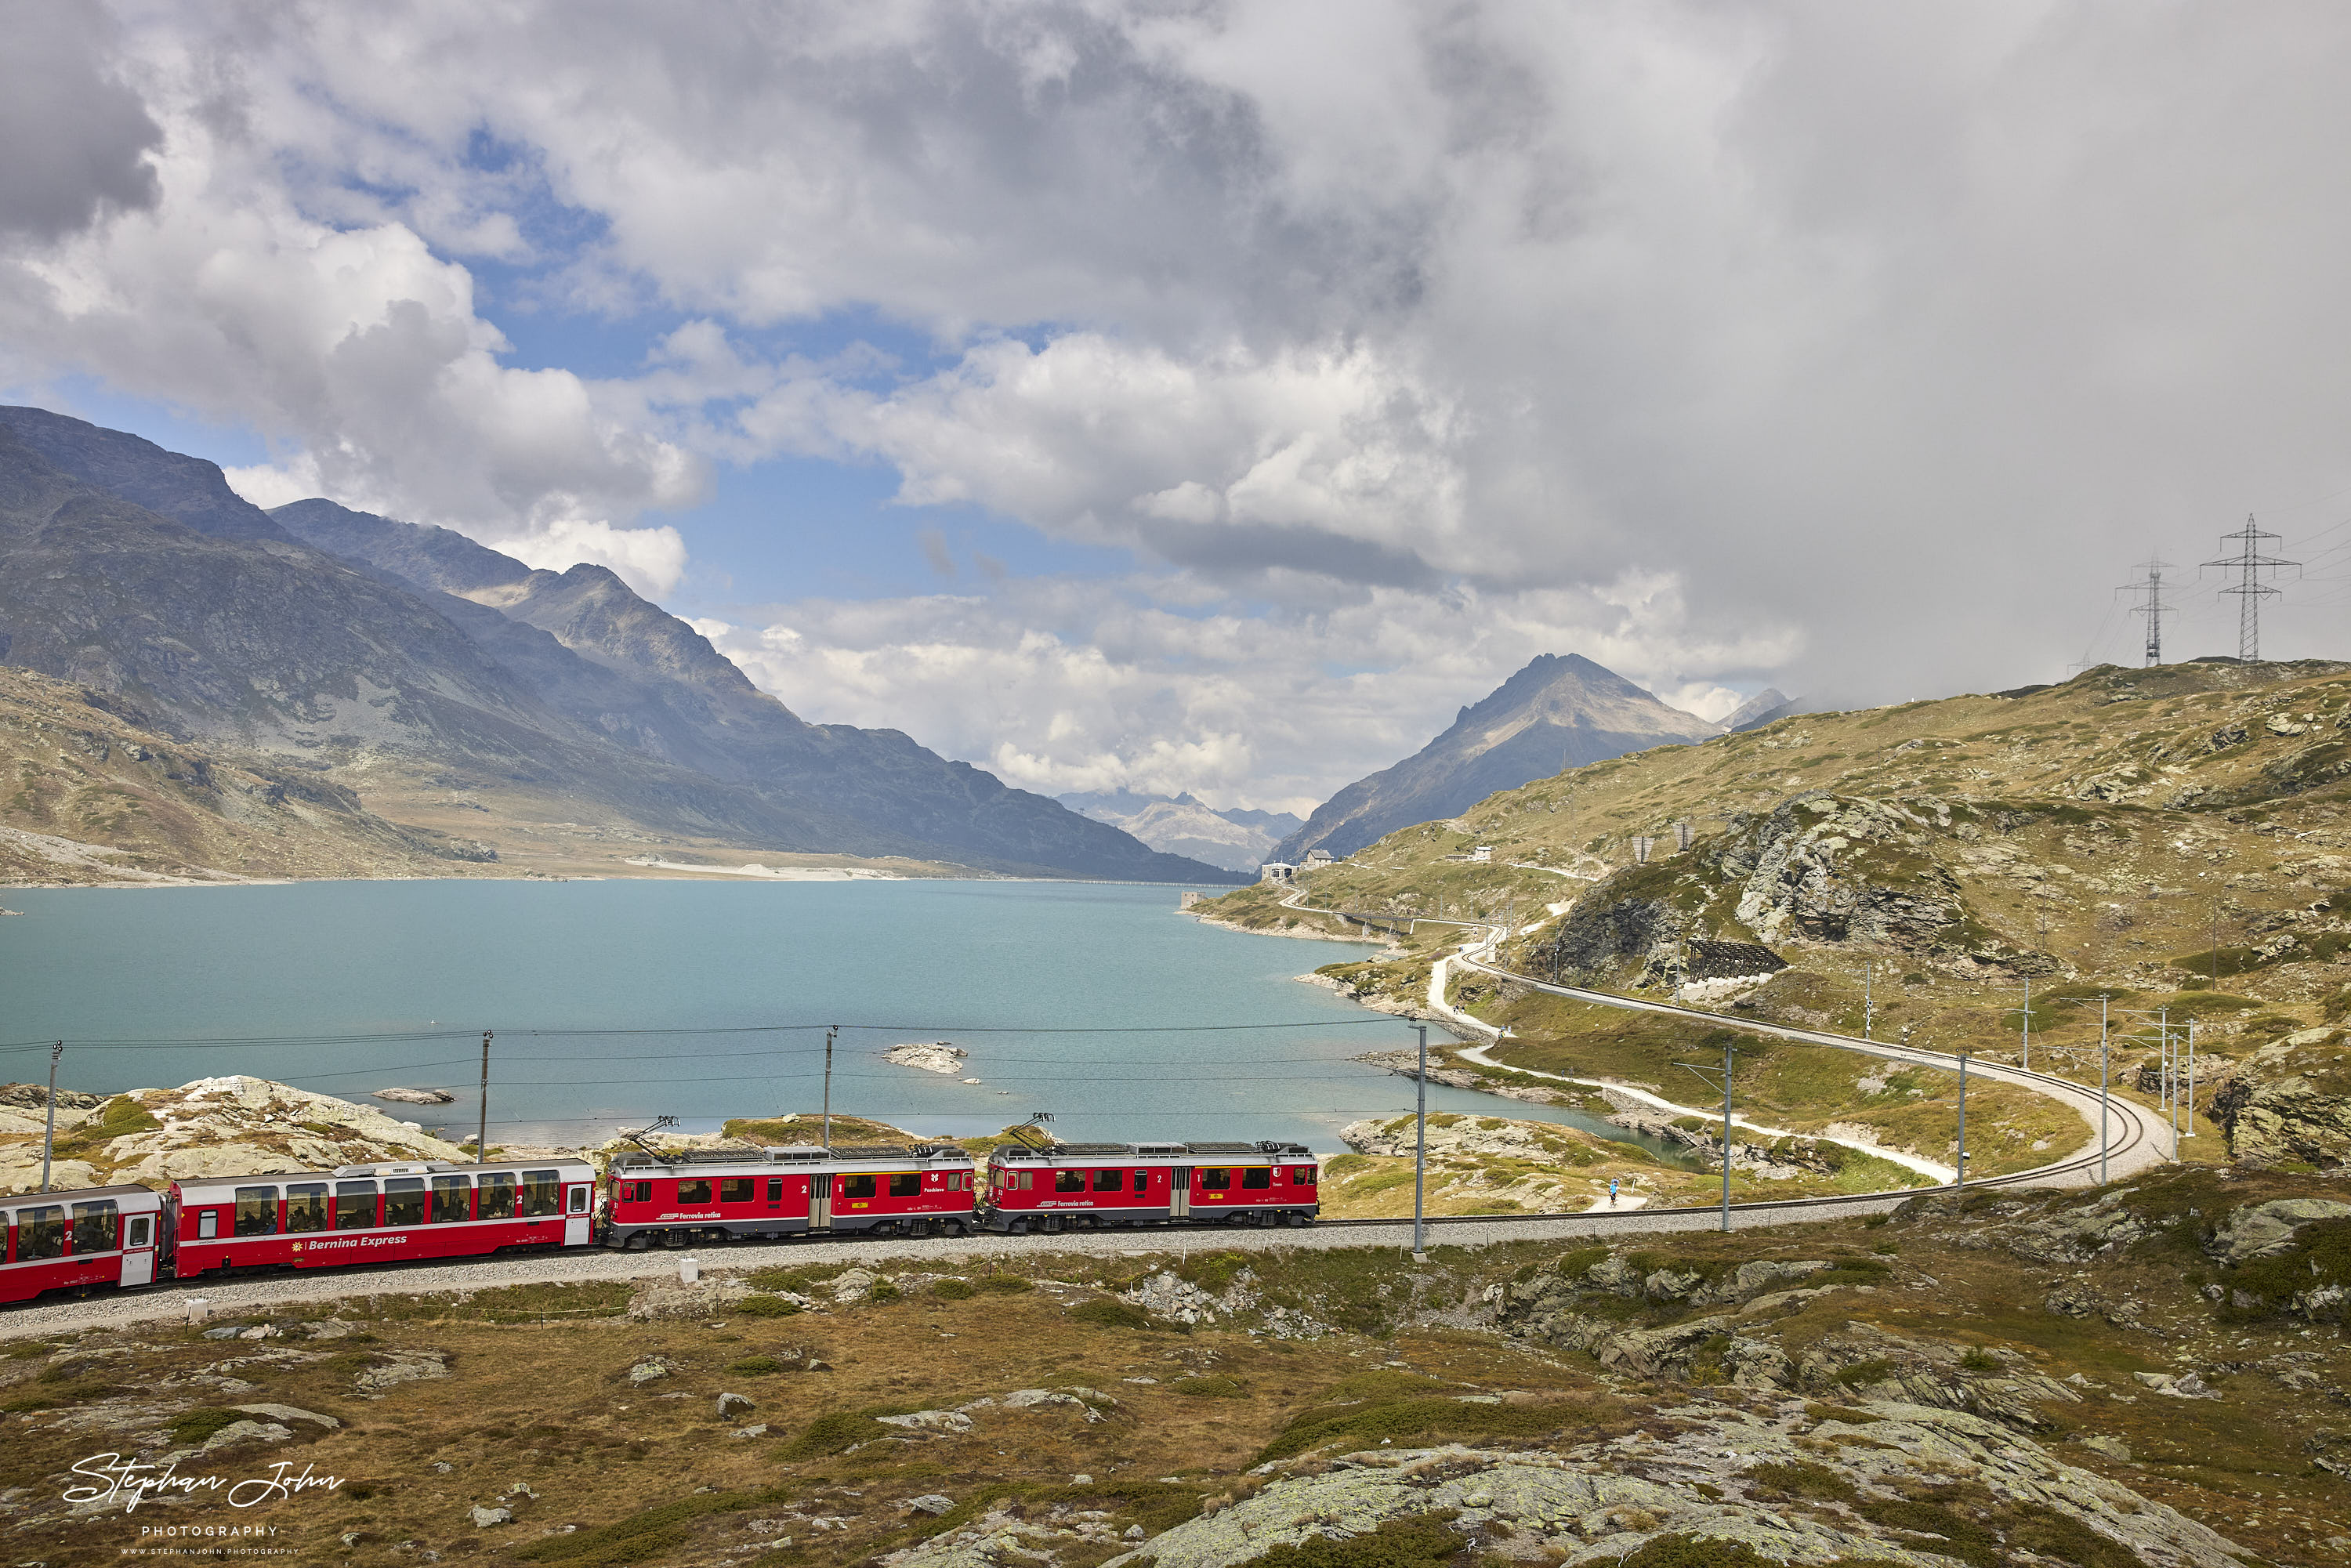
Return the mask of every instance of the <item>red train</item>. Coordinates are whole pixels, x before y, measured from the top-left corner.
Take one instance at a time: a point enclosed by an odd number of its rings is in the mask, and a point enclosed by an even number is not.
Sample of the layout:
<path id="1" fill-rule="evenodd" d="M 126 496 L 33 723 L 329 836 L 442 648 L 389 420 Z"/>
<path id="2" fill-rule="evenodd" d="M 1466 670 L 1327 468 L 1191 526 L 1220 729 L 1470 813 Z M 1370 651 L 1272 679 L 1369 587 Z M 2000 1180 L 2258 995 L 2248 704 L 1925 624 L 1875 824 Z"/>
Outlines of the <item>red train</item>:
<path id="1" fill-rule="evenodd" d="M 620 1154 L 601 1183 L 586 1161 L 549 1160 L 485 1166 L 393 1163 L 180 1181 L 163 1195 L 127 1186 L 1 1198 L 0 1303 L 58 1290 L 184 1281 L 250 1268 L 328 1268 L 385 1260 L 476 1256 L 516 1248 L 602 1246 L 629 1249 L 810 1235 L 959 1236 L 978 1228 L 1011 1233 L 1166 1223 L 1307 1224 L 1319 1213 L 1316 1162 L 1301 1145 L 1269 1143 L 1050 1144 L 1040 1139 L 994 1149 L 981 1182 L 971 1155 L 952 1145 Z"/>
<path id="2" fill-rule="evenodd" d="M 1255 1225 L 1311 1223 L 1319 1211 L 1318 1166 L 1303 1145 L 1262 1142 L 1244 1143 L 1005 1145 L 991 1152 L 978 1224 L 990 1230 L 1018 1234 L 1182 1221 Z"/>
<path id="3" fill-rule="evenodd" d="M 809 1234 L 961 1235 L 973 1226 L 974 1164 L 971 1155 L 950 1144 L 909 1146 L 782 1146 L 758 1151 L 630 1152 L 612 1160 L 601 1228 L 603 1244 L 630 1249 L 741 1239 L 776 1239 Z"/>

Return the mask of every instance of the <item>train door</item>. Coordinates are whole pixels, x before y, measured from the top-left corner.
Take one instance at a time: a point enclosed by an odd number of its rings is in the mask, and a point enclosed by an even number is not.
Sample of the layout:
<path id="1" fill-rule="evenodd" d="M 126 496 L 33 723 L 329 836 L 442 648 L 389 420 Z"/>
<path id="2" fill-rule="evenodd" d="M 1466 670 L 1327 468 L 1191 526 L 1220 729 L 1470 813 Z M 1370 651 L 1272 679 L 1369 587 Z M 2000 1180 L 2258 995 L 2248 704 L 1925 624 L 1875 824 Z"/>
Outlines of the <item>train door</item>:
<path id="1" fill-rule="evenodd" d="M 590 1211 L 593 1188 L 590 1183 L 569 1184 L 565 1218 L 564 1246 L 585 1246 L 590 1239 L 591 1218 Z"/>
<path id="2" fill-rule="evenodd" d="M 157 1238 L 155 1215 L 141 1213 L 129 1216 L 123 1220 L 122 1258 L 119 1284 L 126 1288 L 142 1286 L 152 1282 L 155 1276 Z"/>
<path id="3" fill-rule="evenodd" d="M 832 1228 L 832 1198 L 836 1178 L 830 1172 L 812 1175 L 810 1184 L 809 1230 L 813 1231 L 830 1231 Z"/>
<path id="4" fill-rule="evenodd" d="M 1174 1218 L 1188 1218 L 1190 1211 L 1189 1196 L 1193 1172 L 1190 1167 L 1177 1167 L 1170 1171 L 1170 1217 Z"/>

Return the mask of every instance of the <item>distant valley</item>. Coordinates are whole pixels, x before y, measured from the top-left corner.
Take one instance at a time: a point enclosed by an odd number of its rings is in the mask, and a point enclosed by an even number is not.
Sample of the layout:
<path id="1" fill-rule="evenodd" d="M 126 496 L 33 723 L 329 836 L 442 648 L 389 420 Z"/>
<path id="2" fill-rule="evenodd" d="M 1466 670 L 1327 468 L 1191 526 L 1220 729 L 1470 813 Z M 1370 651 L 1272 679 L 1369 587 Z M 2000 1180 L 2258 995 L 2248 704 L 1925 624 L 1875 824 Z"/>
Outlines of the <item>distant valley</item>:
<path id="1" fill-rule="evenodd" d="M 1209 807 L 1187 793 L 1173 797 L 1123 791 L 1066 794 L 1058 798 L 1062 804 L 1095 820 L 1119 827 L 1152 848 L 1253 875 L 1282 838 L 1303 826 L 1302 821 L 1291 813 Z"/>

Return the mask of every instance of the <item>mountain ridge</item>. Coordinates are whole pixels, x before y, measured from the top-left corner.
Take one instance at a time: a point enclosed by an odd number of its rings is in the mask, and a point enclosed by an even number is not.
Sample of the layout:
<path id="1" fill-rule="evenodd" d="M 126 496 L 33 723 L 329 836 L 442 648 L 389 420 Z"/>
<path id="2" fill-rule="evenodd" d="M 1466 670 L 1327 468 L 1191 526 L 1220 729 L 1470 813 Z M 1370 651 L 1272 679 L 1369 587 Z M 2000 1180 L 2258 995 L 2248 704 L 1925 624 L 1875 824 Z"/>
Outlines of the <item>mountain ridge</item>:
<path id="1" fill-rule="evenodd" d="M 705 639 L 599 566 L 539 572 L 449 531 L 393 523 L 321 502 L 298 503 L 283 521 L 234 496 L 216 465 L 45 410 L 0 407 L 0 659 L 131 700 L 177 732 L 379 778 L 385 768 L 416 778 L 480 774 L 545 798 L 573 796 L 626 822 L 763 849 L 918 858 L 1013 873 L 1216 883 L 1231 873 L 1151 850 L 1129 835 L 923 748 L 901 732 L 808 724 L 757 688 Z M 325 549 L 302 534 L 333 535 Z"/>

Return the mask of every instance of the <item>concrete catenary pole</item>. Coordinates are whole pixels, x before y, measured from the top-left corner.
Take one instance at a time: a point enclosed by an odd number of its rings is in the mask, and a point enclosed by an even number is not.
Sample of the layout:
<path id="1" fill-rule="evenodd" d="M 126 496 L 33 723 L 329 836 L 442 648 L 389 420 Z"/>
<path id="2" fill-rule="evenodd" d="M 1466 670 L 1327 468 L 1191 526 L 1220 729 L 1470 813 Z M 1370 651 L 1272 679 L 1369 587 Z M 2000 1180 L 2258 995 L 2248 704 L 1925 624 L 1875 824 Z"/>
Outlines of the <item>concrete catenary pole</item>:
<path id="1" fill-rule="evenodd" d="M 1955 1186 L 1965 1186 L 1968 1155 L 1966 1124 L 1966 1108 L 1968 1052 L 1963 1049 L 1959 1055 L 1958 1136 Z"/>
<path id="2" fill-rule="evenodd" d="M 2101 995 L 2101 1033 L 2100 1051 L 2101 1069 L 2099 1182 L 2102 1186 L 2107 1181 L 2109 1140 L 2108 1033 L 2108 996 Z"/>
<path id="3" fill-rule="evenodd" d="M 830 1152 L 830 1084 L 832 1070 L 834 1045 L 840 1026 L 828 1026 L 825 1043 L 821 1117 L 821 1145 Z"/>
<path id="4" fill-rule="evenodd" d="M 482 1034 L 482 1053 L 480 1075 L 476 1147 L 476 1164 L 487 1162 L 486 1116 L 491 1043 L 494 1037 L 492 1030 L 485 1030 Z"/>
<path id="5" fill-rule="evenodd" d="M 1413 1241 L 1413 1254 L 1416 1261 L 1425 1260 L 1425 1183 L 1426 1111 L 1427 1027 L 1422 1024 L 1416 1026 L 1418 1041 L 1417 1049 L 1415 1186 L 1415 1210 Z"/>
<path id="6" fill-rule="evenodd" d="M 58 1066 L 64 1047 L 64 1041 L 53 1042 L 49 1070 L 41 1191 L 45 1194 L 51 1190 L 51 1172 L 56 1119 L 57 1079 Z"/>
<path id="7" fill-rule="evenodd" d="M 1720 1213 L 1720 1229 L 1727 1234 L 1731 1228 L 1730 1201 L 1733 1040 L 1727 1036 L 1724 1047 L 1722 1125 L 1723 1157 L 1722 1167 L 1722 1191 Z"/>

